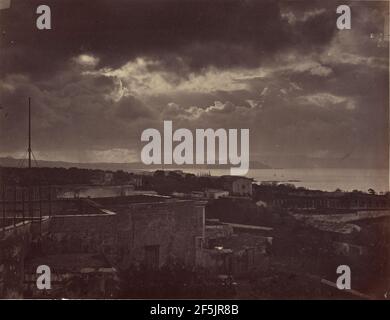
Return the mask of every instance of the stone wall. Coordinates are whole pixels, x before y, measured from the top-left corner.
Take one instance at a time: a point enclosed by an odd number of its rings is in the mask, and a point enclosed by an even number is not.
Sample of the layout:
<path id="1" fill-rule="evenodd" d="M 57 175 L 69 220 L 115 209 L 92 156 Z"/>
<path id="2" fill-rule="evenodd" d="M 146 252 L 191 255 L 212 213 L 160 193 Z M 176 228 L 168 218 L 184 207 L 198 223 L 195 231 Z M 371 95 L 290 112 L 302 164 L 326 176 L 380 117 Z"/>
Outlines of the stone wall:
<path id="1" fill-rule="evenodd" d="M 106 259 L 109 266 L 122 270 L 135 265 L 145 265 L 146 259 L 146 249 L 151 246 L 158 249 L 158 268 L 170 262 L 177 262 L 192 268 L 199 262 L 201 247 L 204 237 L 204 205 L 191 201 L 171 201 L 155 203 L 125 203 L 119 206 L 107 205 L 112 211 L 102 208 L 99 204 L 64 201 L 66 202 L 54 204 L 56 213 L 50 217 L 45 217 L 42 224 L 35 222 L 20 223 L 5 230 L 0 236 L 0 297 L 9 298 L 23 298 L 23 282 L 25 271 L 24 265 L 37 258 L 44 264 L 54 256 L 97 254 Z M 68 214 L 80 210 L 85 214 Z"/>
<path id="2" fill-rule="evenodd" d="M 115 214 L 91 214 L 89 215 L 75 215 L 53 216 L 50 222 L 49 232 L 42 242 L 42 246 L 43 252 L 48 255 L 53 254 L 84 253 L 104 253 L 108 255 L 112 255 L 115 248 L 117 233 Z"/>
<path id="3" fill-rule="evenodd" d="M 70 188 L 64 188 L 58 191 L 57 198 L 71 198 L 69 199 L 78 198 L 97 198 L 112 197 L 127 196 L 133 194 L 135 187 L 132 185 L 124 185 L 122 186 L 82 186 Z"/>
<path id="4" fill-rule="evenodd" d="M 197 250 L 200 250 L 201 241 L 204 237 L 204 206 L 194 205 L 193 201 L 177 201 L 173 202 L 112 205 L 107 205 L 112 211 L 101 209 L 99 214 L 64 215 L 53 216 L 50 223 L 50 231 L 42 242 L 43 251 L 48 254 L 73 253 L 103 253 L 113 265 L 126 269 L 134 264 L 139 266 L 145 262 L 145 248 L 149 246 L 158 246 L 159 256 L 159 267 L 173 260 L 193 267 L 196 263 Z"/>
<path id="5" fill-rule="evenodd" d="M 133 264 L 137 265 L 141 265 L 145 263 L 145 251 L 148 246 L 158 246 L 158 264 L 161 266 L 170 262 L 176 262 L 193 267 L 197 264 L 197 251 L 200 250 L 200 239 L 204 239 L 204 210 L 203 206 L 197 206 L 191 201 L 179 201 L 178 202 L 151 204 L 139 204 L 133 205 L 127 209 L 120 209 L 118 215 L 118 231 L 119 249 L 123 254 L 122 265 L 123 269 Z"/>

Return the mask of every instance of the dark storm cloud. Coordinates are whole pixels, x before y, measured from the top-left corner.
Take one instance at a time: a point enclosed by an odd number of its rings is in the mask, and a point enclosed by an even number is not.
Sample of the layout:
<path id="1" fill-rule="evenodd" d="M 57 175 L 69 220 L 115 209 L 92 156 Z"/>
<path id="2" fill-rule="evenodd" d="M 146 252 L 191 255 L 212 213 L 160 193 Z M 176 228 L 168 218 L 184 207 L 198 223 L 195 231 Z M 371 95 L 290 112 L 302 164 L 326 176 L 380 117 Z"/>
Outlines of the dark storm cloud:
<path id="1" fill-rule="evenodd" d="M 131 120 L 140 120 L 144 118 L 153 118 L 153 114 L 150 109 L 149 109 L 139 100 L 132 96 L 128 96 L 118 101 L 116 115 L 126 121 Z"/>
<path id="2" fill-rule="evenodd" d="M 184 62 L 187 67 L 197 70 L 210 65 L 221 67 L 246 66 L 254 66 L 259 64 L 260 58 L 266 60 L 268 56 L 280 50 L 293 48 L 300 49 L 314 48 L 327 43 L 334 32 L 334 10 L 325 12 L 319 15 L 300 22 L 293 29 L 281 15 L 278 1 L 251 1 L 229 0 L 200 1 L 196 0 L 137 1 L 123 1 L 96 0 L 92 3 L 88 0 L 70 0 L 64 1 L 54 0 L 49 3 L 51 8 L 53 29 L 49 31 L 38 31 L 35 26 L 36 15 L 35 10 L 41 1 L 12 0 L 11 9 L 0 11 L 0 24 L 2 31 L 0 69 L 2 73 L 14 72 L 29 73 L 33 75 L 47 74 L 64 67 L 69 58 L 82 53 L 92 53 L 100 57 L 100 66 L 110 66 L 117 67 L 137 56 L 157 57 L 164 62 L 166 67 L 178 69 Z"/>
<path id="3" fill-rule="evenodd" d="M 83 160 L 105 161 L 98 156 L 111 154 L 113 161 L 130 161 L 123 156 L 140 153 L 140 133 L 147 128 L 161 128 L 163 120 L 173 120 L 175 128 L 251 128 L 251 156 L 267 154 L 280 159 L 293 155 L 323 155 L 333 157 L 349 153 L 357 157 L 365 156 L 377 159 L 387 157 L 388 47 L 379 47 L 375 36 L 383 29 L 383 5 L 351 2 L 353 15 L 352 30 L 340 31 L 336 28 L 336 1 L 303 1 L 179 0 L 174 1 L 74 0 L 51 0 L 53 31 L 38 31 L 35 27 L 35 10 L 40 1 L 13 0 L 11 9 L 0 10 L 0 131 L 0 155 L 25 149 L 27 97 L 31 95 L 33 102 L 34 151 L 55 151 L 59 160 L 75 154 Z"/>
<path id="4" fill-rule="evenodd" d="M 108 77 L 88 75 L 78 75 L 70 71 L 58 74 L 49 80 L 32 83 L 30 77 L 15 75 L 8 76 L 3 79 L 3 85 L 0 85 L 0 94 L 2 106 L 8 114 L 6 119 L 0 119 L 2 135 L 0 139 L 1 152 L 8 151 L 13 152 L 25 149 L 27 126 L 27 96 L 33 97 L 32 102 L 33 111 L 32 116 L 34 141 L 36 150 L 60 150 L 65 154 L 71 150 L 86 150 L 107 149 L 133 146 L 143 125 L 139 123 L 139 119 L 143 117 L 154 118 L 147 106 L 134 97 L 128 96 L 116 102 L 111 95 L 116 89 L 117 85 L 113 79 Z M 137 135 L 131 134 L 137 131 Z"/>

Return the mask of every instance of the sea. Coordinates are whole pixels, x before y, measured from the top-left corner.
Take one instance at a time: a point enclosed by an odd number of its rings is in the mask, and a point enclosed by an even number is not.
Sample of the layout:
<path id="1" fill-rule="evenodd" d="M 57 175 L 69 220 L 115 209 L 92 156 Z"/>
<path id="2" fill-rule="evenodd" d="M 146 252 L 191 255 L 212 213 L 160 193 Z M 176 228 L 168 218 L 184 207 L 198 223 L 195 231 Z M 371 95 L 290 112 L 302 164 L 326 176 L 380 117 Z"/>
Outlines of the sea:
<path id="1" fill-rule="evenodd" d="M 306 169 L 251 169 L 245 177 L 254 178 L 256 183 L 268 182 L 285 183 L 293 184 L 297 187 L 306 187 L 304 188 L 326 191 L 334 191 L 337 189 L 344 191 L 350 191 L 357 190 L 367 192 L 370 188 L 379 193 L 389 191 L 389 170 L 383 169 L 354 169 L 314 168 Z M 230 175 L 229 169 L 186 169 L 182 171 L 193 173 L 199 175 L 205 175 L 209 174 L 213 176 Z"/>

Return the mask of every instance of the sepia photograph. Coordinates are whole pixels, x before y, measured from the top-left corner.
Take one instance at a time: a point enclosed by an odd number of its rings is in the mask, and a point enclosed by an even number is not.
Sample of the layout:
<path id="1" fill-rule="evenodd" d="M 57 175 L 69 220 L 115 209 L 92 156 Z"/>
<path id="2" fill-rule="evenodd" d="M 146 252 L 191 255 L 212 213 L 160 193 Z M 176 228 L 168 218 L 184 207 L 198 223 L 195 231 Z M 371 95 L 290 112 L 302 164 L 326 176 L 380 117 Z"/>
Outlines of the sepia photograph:
<path id="1" fill-rule="evenodd" d="M 0 299 L 25 300 L 47 299 L 118 300 L 193 300 L 191 310 L 173 303 L 148 305 L 149 316 L 239 316 L 240 300 L 390 300 L 389 88 L 389 1 L 351 0 L 69 0 L 0 0 Z"/>

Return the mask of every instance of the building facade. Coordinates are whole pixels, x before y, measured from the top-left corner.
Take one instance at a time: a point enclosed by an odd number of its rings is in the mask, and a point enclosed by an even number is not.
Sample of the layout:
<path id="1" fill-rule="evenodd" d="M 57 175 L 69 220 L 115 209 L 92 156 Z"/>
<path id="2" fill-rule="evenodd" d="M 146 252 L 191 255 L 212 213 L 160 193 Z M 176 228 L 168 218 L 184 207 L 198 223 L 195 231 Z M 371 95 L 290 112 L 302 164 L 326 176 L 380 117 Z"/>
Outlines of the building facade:
<path id="1" fill-rule="evenodd" d="M 235 196 L 252 196 L 253 193 L 252 186 L 253 179 L 248 178 L 244 177 L 232 176 L 224 176 L 222 177 L 223 185 L 224 189 L 228 191 L 229 191 L 230 195 Z"/>

